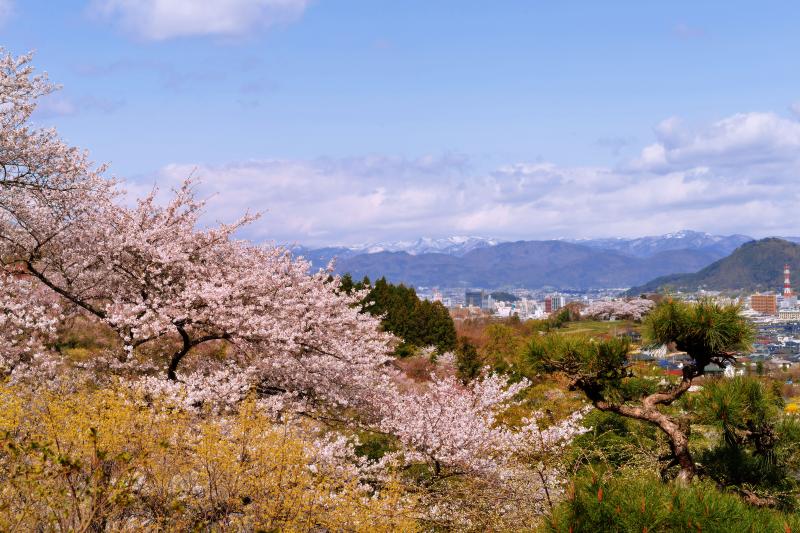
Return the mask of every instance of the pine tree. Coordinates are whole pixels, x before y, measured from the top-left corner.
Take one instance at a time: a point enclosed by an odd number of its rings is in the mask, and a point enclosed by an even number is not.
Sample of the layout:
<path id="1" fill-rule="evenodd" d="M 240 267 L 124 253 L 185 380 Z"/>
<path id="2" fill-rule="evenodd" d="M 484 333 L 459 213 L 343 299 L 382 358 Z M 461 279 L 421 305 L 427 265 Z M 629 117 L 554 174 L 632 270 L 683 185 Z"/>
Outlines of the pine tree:
<path id="1" fill-rule="evenodd" d="M 688 391 L 693 379 L 704 374 L 707 366 L 712 363 L 722 366 L 735 360 L 736 354 L 748 347 L 753 337 L 753 326 L 739 314 L 740 308 L 735 305 L 719 305 L 707 299 L 694 304 L 668 299 L 658 305 L 648 316 L 645 322 L 645 332 L 651 343 L 658 344 L 674 343 L 678 350 L 686 352 L 691 361 L 684 365 L 681 381 L 659 387 L 649 380 L 636 378 L 628 368 L 628 340 L 616 338 L 598 342 L 592 339 L 551 334 L 541 340 L 535 339 L 528 348 L 527 357 L 534 366 L 542 370 L 563 372 L 571 378 L 570 388 L 583 391 L 596 408 L 654 424 L 666 435 L 670 444 L 674 465 L 680 468 L 678 478 L 687 482 L 696 474 L 696 465 L 689 448 L 689 428 L 683 419 L 669 412 L 668 408 Z"/>
<path id="2" fill-rule="evenodd" d="M 482 362 L 478 354 L 476 347 L 465 337 L 459 337 L 455 351 L 458 376 L 465 383 L 474 379 L 479 375 L 482 367 Z"/>
<path id="3" fill-rule="evenodd" d="M 431 302 L 419 299 L 415 290 L 402 284 L 396 285 L 389 283 L 384 276 L 376 281 L 362 302 L 362 311 L 375 316 L 381 316 L 383 329 L 399 337 L 402 341 L 396 352 L 400 356 L 413 354 L 416 347 L 434 346 L 440 354 L 452 350 L 456 347 L 456 335 L 455 326 L 446 308 L 439 302 Z M 369 287 L 369 278 L 365 277 L 361 282 L 354 284 L 350 275 L 345 273 L 342 277 L 341 286 L 351 292 Z"/>

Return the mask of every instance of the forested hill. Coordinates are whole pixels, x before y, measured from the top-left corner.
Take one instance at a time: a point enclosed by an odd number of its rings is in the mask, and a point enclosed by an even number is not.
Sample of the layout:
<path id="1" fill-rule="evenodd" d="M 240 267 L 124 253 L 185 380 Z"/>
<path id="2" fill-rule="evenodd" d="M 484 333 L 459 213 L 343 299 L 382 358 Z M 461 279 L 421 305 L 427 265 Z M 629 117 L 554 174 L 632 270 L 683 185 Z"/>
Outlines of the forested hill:
<path id="1" fill-rule="evenodd" d="M 668 289 L 686 291 L 692 291 L 700 289 L 717 290 L 779 291 L 783 283 L 783 266 L 788 263 L 795 274 L 795 284 L 800 278 L 800 250 L 800 245 L 778 238 L 768 238 L 746 243 L 739 247 L 729 256 L 719 260 L 694 273 L 669 275 L 656 278 L 646 284 L 630 289 L 631 295 Z"/>

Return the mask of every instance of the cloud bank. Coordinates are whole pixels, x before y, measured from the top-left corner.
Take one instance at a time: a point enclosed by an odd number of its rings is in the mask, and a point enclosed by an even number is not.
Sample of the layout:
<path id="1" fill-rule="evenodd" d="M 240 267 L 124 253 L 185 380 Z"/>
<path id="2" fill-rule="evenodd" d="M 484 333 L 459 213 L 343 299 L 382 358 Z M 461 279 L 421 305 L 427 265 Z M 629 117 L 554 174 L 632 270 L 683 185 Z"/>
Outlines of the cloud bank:
<path id="1" fill-rule="evenodd" d="M 295 20 L 302 15 L 308 4 L 308 0 L 94 0 L 91 6 L 92 12 L 108 20 L 115 22 L 125 30 L 143 39 L 157 41 L 180 37 L 202 36 L 239 37 L 276 24 Z"/>
<path id="2" fill-rule="evenodd" d="M 515 162 L 487 171 L 477 170 L 466 156 L 449 154 L 412 159 L 380 156 L 341 159 L 241 161 L 215 167 L 198 164 L 170 164 L 158 172 L 158 183 L 173 185 L 192 173 L 201 180 L 200 195 L 211 196 L 209 220 L 230 220 L 246 209 L 266 212 L 264 217 L 247 231 L 250 238 L 317 245 L 368 242 L 427 236 L 472 234 L 509 239 L 645 235 L 693 228 L 720 233 L 743 233 L 756 236 L 800 234 L 796 224 L 800 195 L 796 177 L 800 174 L 800 122 L 770 113 L 739 113 L 698 129 L 689 128 L 673 117 L 655 127 L 655 142 L 643 148 L 637 158 L 615 167 L 576 167 L 545 163 Z"/>

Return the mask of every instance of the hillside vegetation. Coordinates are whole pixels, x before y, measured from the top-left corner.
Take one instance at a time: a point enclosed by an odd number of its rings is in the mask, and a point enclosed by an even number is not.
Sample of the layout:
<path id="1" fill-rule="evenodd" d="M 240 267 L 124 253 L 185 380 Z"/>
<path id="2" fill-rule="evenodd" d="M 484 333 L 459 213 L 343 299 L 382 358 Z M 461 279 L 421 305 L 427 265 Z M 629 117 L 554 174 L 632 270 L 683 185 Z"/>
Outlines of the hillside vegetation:
<path id="1" fill-rule="evenodd" d="M 254 220 L 249 214 L 230 224 L 202 225 L 205 209 L 189 178 L 162 203 L 157 189 L 133 203 L 125 200 L 119 182 L 52 131 L 39 129 L 30 121 L 39 100 L 56 88 L 32 69 L 30 56 L 0 55 L 0 482 L 0 531 L 74 532 L 203 531 L 419 531 L 674 530 L 679 528 L 782 527 L 791 533 L 800 503 L 800 419 L 784 407 L 779 384 L 765 375 L 708 380 L 707 365 L 736 364 L 738 355 L 748 352 L 754 331 L 735 305 L 644 298 L 567 305 L 545 320 L 521 323 L 518 319 L 454 322 L 441 304 L 420 301 L 413 289 L 381 280 L 374 284 L 313 269 L 284 248 L 237 239 L 236 231 Z M 633 359 L 640 333 L 645 344 L 670 346 L 686 354 L 678 376 L 655 363 Z"/>
<path id="2" fill-rule="evenodd" d="M 793 272 L 800 273 L 800 245 L 779 238 L 767 238 L 746 243 L 739 247 L 729 256 L 719 260 L 694 273 L 686 274 L 678 274 L 655 278 L 646 284 L 629 289 L 630 295 L 663 290 L 684 291 L 695 291 L 699 289 L 714 290 L 779 291 L 782 286 L 784 264 L 788 264 Z"/>

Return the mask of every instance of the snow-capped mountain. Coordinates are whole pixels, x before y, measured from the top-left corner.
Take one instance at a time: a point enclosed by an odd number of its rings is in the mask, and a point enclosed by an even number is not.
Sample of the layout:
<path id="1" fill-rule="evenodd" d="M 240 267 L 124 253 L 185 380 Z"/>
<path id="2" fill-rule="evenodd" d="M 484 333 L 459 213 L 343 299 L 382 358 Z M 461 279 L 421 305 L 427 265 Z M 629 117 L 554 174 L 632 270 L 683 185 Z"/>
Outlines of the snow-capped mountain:
<path id="1" fill-rule="evenodd" d="M 494 246 L 504 241 L 473 236 L 453 236 L 442 238 L 435 238 L 423 237 L 415 240 L 375 243 L 351 248 L 353 252 L 360 253 L 401 252 L 405 252 L 411 255 L 416 255 L 426 253 L 441 253 L 449 255 L 461 256 L 475 249 Z"/>
<path id="2" fill-rule="evenodd" d="M 600 249 L 613 250 L 636 257 L 649 257 L 658 253 L 675 250 L 703 250 L 716 253 L 722 256 L 727 255 L 744 243 L 754 239 L 751 237 L 737 234 L 724 236 L 690 230 L 683 230 L 662 235 L 633 238 L 577 239 L 566 239 L 570 242 Z"/>
<path id="3" fill-rule="evenodd" d="M 517 265 L 505 274 L 505 281 L 513 285 L 521 275 L 526 263 L 535 262 L 542 253 L 554 262 L 558 257 L 574 257 L 581 248 L 583 253 L 596 254 L 622 263 L 629 257 L 629 266 L 657 259 L 656 265 L 641 264 L 642 272 L 625 279 L 634 284 L 649 280 L 656 271 L 665 274 L 694 271 L 728 255 L 742 244 L 753 239 L 743 235 L 723 236 L 688 230 L 663 235 L 632 238 L 572 239 L 505 242 L 499 240 L 472 236 L 457 236 L 442 238 L 421 238 L 414 240 L 374 243 L 354 246 L 344 246 L 313 249 L 296 247 L 294 253 L 311 261 L 315 268 L 323 268 L 332 260 L 336 260 L 336 270 L 371 275 L 396 274 L 396 280 L 412 281 L 419 284 L 439 285 L 446 284 L 447 277 L 441 262 L 454 262 L 460 265 L 493 263 L 489 259 L 495 256 L 504 258 L 498 262 L 497 270 L 513 265 Z M 432 269 L 443 275 L 443 279 L 409 277 L 411 272 L 426 272 Z M 508 259 L 509 250 L 527 250 L 526 259 Z M 394 266 L 407 263 L 408 271 L 394 273 Z M 572 247 L 560 248 L 557 243 L 579 245 L 579 248 Z M 567 270 L 577 275 L 578 270 L 574 265 Z M 431 262 L 438 266 L 429 268 L 420 266 Z M 623 281 L 614 277 L 615 283 Z"/>
<path id="4" fill-rule="evenodd" d="M 631 238 L 564 239 L 568 242 L 606 250 L 612 250 L 636 257 L 648 257 L 666 251 L 690 249 L 713 251 L 723 256 L 730 253 L 743 243 L 754 239 L 745 235 L 718 235 L 690 230 L 681 231 L 660 235 Z M 495 239 L 472 236 L 453 236 L 442 238 L 432 238 L 424 237 L 414 240 L 375 243 L 348 247 L 350 254 L 356 254 L 388 252 L 404 252 L 414 255 L 429 253 L 441 253 L 449 255 L 462 256 L 472 250 L 494 246 L 506 241 Z"/>
<path id="5" fill-rule="evenodd" d="M 293 246 L 292 250 L 297 256 L 302 256 L 311 261 L 315 268 L 324 267 L 333 259 L 342 260 L 358 255 L 370 255 L 385 252 L 404 252 L 410 255 L 417 255 L 435 253 L 450 255 L 460 257 L 474 250 L 494 246 L 504 241 L 473 236 L 453 236 L 442 238 L 431 238 L 425 237 L 414 240 L 405 241 L 383 242 L 351 246 L 333 246 L 313 249 L 301 246 Z"/>

